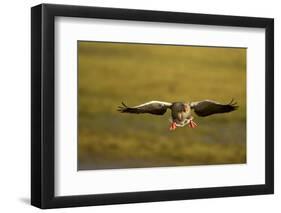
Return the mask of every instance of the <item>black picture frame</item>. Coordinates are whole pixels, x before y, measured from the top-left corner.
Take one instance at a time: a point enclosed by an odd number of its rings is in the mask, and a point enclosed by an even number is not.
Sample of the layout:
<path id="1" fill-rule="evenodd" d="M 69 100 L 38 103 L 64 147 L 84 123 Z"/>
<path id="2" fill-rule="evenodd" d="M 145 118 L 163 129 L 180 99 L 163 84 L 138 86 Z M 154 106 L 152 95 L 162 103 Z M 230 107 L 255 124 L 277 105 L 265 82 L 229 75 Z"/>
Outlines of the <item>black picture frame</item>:
<path id="1" fill-rule="evenodd" d="M 113 204 L 147 202 L 189 199 L 206 198 L 268 194 L 274 193 L 274 83 L 274 19 L 264 18 L 200 14 L 172 12 L 108 8 L 96 7 L 43 4 L 31 8 L 31 204 L 43 209 L 50 208 L 69 207 Z M 258 28 L 264 28 L 266 33 L 265 64 L 266 105 L 265 152 L 265 184 L 256 185 L 215 187 L 211 188 L 185 189 L 154 191 L 102 194 L 64 196 L 56 197 L 54 194 L 55 185 L 54 154 L 55 117 L 54 52 L 54 21 L 57 16 L 71 17 L 92 18 L 139 21 L 190 24 L 245 27 Z"/>

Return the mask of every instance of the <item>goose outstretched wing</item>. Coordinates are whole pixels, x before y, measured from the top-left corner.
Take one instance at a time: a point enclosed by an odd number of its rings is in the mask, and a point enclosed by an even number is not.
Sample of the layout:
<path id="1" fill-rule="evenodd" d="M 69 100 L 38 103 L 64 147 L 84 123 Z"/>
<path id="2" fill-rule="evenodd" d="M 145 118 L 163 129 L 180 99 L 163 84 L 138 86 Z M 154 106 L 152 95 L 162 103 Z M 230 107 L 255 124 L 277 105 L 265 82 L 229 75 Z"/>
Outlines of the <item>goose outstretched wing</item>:
<path id="1" fill-rule="evenodd" d="M 172 103 L 157 101 L 152 101 L 136 106 L 132 107 L 128 107 L 125 103 L 122 102 L 122 106 L 119 106 L 117 110 L 123 113 L 138 113 L 136 114 L 143 113 L 148 113 L 156 115 L 164 115 L 167 110 L 167 109 L 171 107 Z"/>
<path id="2" fill-rule="evenodd" d="M 227 104 L 223 104 L 210 100 L 205 100 L 203 101 L 195 102 L 191 102 L 190 105 L 191 109 L 193 109 L 195 113 L 199 116 L 207 116 L 218 113 L 225 113 L 233 111 L 237 109 L 238 108 L 237 103 L 232 100 Z"/>

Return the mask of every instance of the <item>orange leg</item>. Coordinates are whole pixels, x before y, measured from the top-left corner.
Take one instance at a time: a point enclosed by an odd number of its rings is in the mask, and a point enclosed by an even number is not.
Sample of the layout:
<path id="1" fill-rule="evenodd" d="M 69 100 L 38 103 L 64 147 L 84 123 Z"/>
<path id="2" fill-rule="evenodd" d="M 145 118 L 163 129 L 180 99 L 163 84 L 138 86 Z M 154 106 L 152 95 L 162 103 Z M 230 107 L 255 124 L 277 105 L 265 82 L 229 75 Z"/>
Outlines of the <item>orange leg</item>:
<path id="1" fill-rule="evenodd" d="M 197 126 L 197 125 L 193 120 L 193 118 L 191 118 L 188 124 L 188 127 L 191 128 L 196 128 Z"/>
<path id="2" fill-rule="evenodd" d="M 176 122 L 172 122 L 170 128 L 169 128 L 171 131 L 176 129 Z"/>

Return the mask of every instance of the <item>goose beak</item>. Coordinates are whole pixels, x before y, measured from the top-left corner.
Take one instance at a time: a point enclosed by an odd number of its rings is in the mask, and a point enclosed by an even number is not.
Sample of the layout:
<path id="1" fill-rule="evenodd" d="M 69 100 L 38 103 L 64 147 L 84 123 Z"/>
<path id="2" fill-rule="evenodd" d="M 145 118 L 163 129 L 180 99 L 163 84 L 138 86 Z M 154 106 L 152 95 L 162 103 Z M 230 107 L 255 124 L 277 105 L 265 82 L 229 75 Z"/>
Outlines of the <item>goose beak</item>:
<path id="1" fill-rule="evenodd" d="M 189 110 L 189 106 L 186 104 L 185 103 L 183 111 L 186 112 Z"/>

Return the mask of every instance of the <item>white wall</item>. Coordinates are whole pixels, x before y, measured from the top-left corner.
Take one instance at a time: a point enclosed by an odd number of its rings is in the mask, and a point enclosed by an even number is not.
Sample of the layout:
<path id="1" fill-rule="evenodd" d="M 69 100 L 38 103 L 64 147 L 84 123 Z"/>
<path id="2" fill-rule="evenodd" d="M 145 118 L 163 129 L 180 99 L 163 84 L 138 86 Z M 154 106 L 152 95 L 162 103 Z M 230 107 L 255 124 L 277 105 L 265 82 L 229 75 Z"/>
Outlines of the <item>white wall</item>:
<path id="1" fill-rule="evenodd" d="M 33 207 L 29 206 L 30 186 L 30 7 L 40 3 L 42 1 L 32 0 L 27 1 L 1 1 L 1 14 L 0 52 L 1 56 L 0 65 L 0 95 L 1 99 L 0 110 L 0 142 L 2 145 L 0 149 L 0 162 L 1 166 L 0 185 L 0 212 L 7 212 L 17 211 L 26 212 L 38 212 L 39 210 Z M 281 109 L 281 86 L 277 84 L 281 81 L 280 66 L 279 58 L 281 54 L 280 37 L 281 39 L 281 27 L 280 23 L 281 17 L 279 1 L 268 0 L 266 1 L 253 1 L 239 0 L 231 1 L 219 0 L 205 1 L 199 0 L 185 1 L 175 0 L 169 1 L 157 0 L 143 1 L 122 0 L 117 1 L 111 0 L 104 1 L 84 0 L 77 1 L 71 0 L 56 0 L 51 1 L 45 0 L 44 3 L 73 4 L 113 7 L 118 7 L 142 9 L 163 10 L 202 13 L 234 15 L 269 17 L 275 18 L 275 83 L 275 109 Z M 281 158 L 280 144 L 281 140 L 280 126 L 281 128 L 280 110 L 276 110 L 275 115 L 275 173 L 275 195 L 256 196 L 229 198 L 209 199 L 186 201 L 180 201 L 122 205 L 118 205 L 51 210 L 58 212 L 72 212 L 76 211 L 87 212 L 143 212 L 147 211 L 162 212 L 226 212 L 230 213 L 235 212 L 276 212 L 281 205 L 281 170 L 280 166 Z"/>

